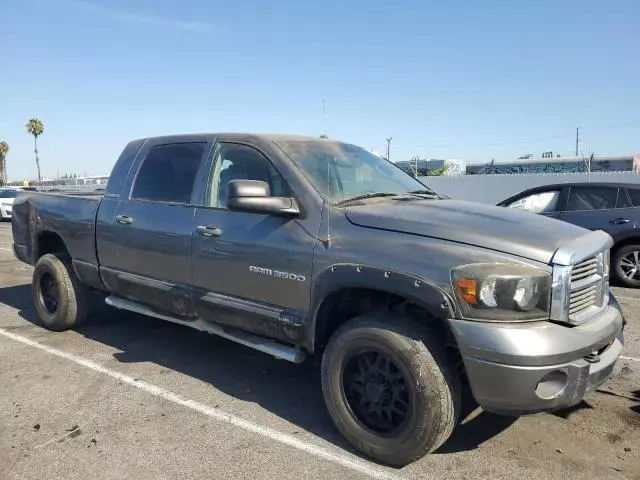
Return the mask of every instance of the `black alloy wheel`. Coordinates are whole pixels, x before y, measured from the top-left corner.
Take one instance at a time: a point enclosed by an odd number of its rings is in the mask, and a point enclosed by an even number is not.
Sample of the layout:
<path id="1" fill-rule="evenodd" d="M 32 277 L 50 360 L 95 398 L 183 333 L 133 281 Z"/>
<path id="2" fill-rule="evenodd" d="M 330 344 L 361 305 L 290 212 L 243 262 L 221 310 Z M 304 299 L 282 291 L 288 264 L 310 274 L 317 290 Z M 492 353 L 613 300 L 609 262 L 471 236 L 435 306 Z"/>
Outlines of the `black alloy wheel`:
<path id="1" fill-rule="evenodd" d="M 53 276 L 47 272 L 40 277 L 39 286 L 39 296 L 41 304 L 49 314 L 54 314 L 57 312 L 59 304 L 59 291 Z"/>
<path id="2" fill-rule="evenodd" d="M 407 423 L 411 406 L 408 385 L 405 376 L 398 368 L 389 355 L 380 351 L 372 350 L 364 350 L 353 355 L 347 360 L 343 373 L 343 387 L 347 403 L 354 416 L 366 427 L 381 435 L 388 435 L 403 428 Z"/>

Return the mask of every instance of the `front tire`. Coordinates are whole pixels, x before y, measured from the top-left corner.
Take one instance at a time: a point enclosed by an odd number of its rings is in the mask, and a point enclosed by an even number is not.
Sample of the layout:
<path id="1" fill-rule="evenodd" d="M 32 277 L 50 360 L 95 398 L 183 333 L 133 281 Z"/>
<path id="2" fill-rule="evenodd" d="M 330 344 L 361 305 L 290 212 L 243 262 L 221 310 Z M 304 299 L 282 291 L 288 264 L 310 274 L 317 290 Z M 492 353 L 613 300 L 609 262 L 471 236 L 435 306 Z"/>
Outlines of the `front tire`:
<path id="1" fill-rule="evenodd" d="M 34 269 L 32 282 L 33 300 L 39 318 L 47 329 L 55 331 L 62 331 L 76 327 L 84 321 L 88 313 L 89 305 L 89 291 L 77 278 L 69 261 L 52 254 L 46 254 L 39 259 Z"/>
<path id="2" fill-rule="evenodd" d="M 388 314 L 363 315 L 348 322 L 334 333 L 323 356 L 322 367 L 322 388 L 328 410 L 336 426 L 349 442 L 365 454 L 387 465 L 404 466 L 435 450 L 447 440 L 458 421 L 461 401 L 461 388 L 455 367 L 445 351 L 443 335 L 439 330 L 412 319 Z"/>
<path id="3" fill-rule="evenodd" d="M 640 245 L 627 245 L 617 250 L 613 255 L 612 272 L 615 279 L 620 285 L 631 288 L 640 288 Z"/>

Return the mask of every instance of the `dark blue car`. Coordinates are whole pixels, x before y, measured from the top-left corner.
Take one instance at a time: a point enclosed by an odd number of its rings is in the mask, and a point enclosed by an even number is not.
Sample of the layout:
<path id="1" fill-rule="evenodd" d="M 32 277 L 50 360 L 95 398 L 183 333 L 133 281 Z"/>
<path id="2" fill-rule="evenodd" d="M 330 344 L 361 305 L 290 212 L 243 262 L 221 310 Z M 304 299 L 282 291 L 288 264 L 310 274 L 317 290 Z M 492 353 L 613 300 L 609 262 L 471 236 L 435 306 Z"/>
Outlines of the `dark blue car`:
<path id="1" fill-rule="evenodd" d="M 640 288 L 640 184 L 596 183 L 572 183 L 541 186 L 527 190 L 500 202 L 499 206 L 519 209 L 547 216 L 578 225 L 591 230 L 603 230 L 613 237 L 615 244 L 611 251 L 611 276 L 622 286 Z"/>

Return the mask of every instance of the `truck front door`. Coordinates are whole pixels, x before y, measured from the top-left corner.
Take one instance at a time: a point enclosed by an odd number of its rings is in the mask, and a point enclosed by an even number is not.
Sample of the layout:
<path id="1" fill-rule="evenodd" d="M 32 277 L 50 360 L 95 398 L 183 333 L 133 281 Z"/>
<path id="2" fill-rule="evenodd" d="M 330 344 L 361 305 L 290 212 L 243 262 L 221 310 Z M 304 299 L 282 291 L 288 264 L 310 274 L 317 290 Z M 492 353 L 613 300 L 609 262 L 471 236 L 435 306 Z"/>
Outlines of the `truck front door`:
<path id="1" fill-rule="evenodd" d="M 101 213 L 98 220 L 97 237 L 102 277 L 110 291 L 116 295 L 150 305 L 167 312 L 182 315 L 193 313 L 188 287 L 191 283 L 191 256 L 192 224 L 195 211 L 194 187 L 199 169 L 208 143 L 204 141 L 166 143 L 146 145 L 131 169 L 128 180 L 117 204 Z"/>
<path id="2" fill-rule="evenodd" d="M 262 152 L 252 146 L 239 143 L 218 143 L 215 150 L 203 205 L 196 209 L 193 227 L 193 285 L 204 293 L 196 302 L 199 315 L 204 318 L 277 338 L 282 336 L 280 325 L 299 322 L 309 305 L 313 251 L 317 239 L 319 218 L 309 214 L 306 218 L 288 218 L 258 213 L 233 212 L 226 208 L 227 183 L 232 180 L 259 180 L 268 182 L 272 196 L 292 196 L 293 193 L 281 174 Z"/>

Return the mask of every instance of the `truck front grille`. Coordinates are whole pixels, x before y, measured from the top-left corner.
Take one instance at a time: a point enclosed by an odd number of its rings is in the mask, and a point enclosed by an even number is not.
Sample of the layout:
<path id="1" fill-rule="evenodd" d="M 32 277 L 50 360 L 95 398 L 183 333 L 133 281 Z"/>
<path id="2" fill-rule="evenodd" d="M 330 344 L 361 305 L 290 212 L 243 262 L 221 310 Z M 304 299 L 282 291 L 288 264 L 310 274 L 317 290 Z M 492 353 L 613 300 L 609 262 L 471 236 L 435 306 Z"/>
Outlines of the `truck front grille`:
<path id="1" fill-rule="evenodd" d="M 553 255 L 550 263 L 552 267 L 552 287 L 549 320 L 572 326 L 577 326 L 587 323 L 596 318 L 607 307 L 609 300 L 609 267 L 610 249 L 613 244 L 613 238 L 602 230 L 590 232 L 574 239 L 559 247 Z"/>
<path id="2" fill-rule="evenodd" d="M 602 289 L 603 287 L 601 267 L 602 263 L 597 256 L 593 256 L 576 264 L 571 268 L 570 285 L 569 320 L 571 320 L 581 313 L 593 306 L 598 305 L 602 296 Z"/>
<path id="3" fill-rule="evenodd" d="M 598 273 L 598 262 L 596 257 L 592 257 L 577 264 L 572 268 L 571 281 L 576 282 L 582 279 L 587 278 Z"/>

